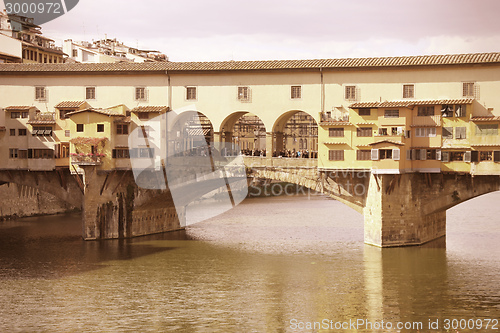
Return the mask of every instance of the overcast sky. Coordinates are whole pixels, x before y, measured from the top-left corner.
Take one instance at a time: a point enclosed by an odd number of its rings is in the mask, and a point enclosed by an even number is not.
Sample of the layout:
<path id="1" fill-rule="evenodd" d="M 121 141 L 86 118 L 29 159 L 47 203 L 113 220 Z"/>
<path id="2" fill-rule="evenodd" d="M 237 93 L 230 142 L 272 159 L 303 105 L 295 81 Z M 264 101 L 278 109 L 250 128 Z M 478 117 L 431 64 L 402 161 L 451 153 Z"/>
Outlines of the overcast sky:
<path id="1" fill-rule="evenodd" d="M 128 45 L 146 49 L 155 49 L 167 54 L 171 61 L 255 60 L 390 56 L 484 52 L 500 51 L 500 27 L 498 16 L 500 12 L 500 0 L 343 0 L 289 0 L 285 1 L 269 0 L 244 1 L 232 0 L 144 0 L 140 1 L 122 0 L 80 0 L 79 4 L 68 13 L 42 26 L 43 33 L 61 45 L 63 39 L 88 40 L 104 38 L 116 38 Z"/>

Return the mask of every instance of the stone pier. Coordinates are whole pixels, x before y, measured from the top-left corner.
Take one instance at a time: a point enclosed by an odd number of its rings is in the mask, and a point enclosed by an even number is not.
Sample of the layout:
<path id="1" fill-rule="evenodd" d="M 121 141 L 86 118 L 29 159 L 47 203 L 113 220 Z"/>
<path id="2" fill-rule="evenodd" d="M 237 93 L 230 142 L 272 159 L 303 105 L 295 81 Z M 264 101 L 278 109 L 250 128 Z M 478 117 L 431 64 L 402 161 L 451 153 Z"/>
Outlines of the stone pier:
<path id="1" fill-rule="evenodd" d="M 174 205 L 168 190 L 150 190 L 138 188 L 135 182 L 131 170 L 118 170 L 107 172 L 98 171 L 95 166 L 83 166 L 85 190 L 82 213 L 83 223 L 83 238 L 87 240 L 101 239 L 126 238 L 183 229 L 185 216 L 182 210 L 179 215 Z"/>

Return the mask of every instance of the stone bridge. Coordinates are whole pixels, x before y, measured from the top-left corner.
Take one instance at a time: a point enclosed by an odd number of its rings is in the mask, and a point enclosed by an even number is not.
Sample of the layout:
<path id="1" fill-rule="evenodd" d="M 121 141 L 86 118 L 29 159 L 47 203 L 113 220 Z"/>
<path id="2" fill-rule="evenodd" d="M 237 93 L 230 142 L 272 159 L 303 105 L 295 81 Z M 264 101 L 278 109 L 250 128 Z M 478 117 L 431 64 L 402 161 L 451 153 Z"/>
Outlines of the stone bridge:
<path id="1" fill-rule="evenodd" d="M 450 173 L 373 174 L 368 170 L 320 170 L 315 166 L 316 160 L 277 158 L 268 159 L 256 157 L 245 157 L 245 163 L 249 169 L 249 176 L 255 179 L 270 179 L 298 184 L 329 196 L 347 205 L 364 215 L 364 235 L 365 243 L 382 247 L 420 245 L 446 235 L 446 210 L 465 201 L 484 194 L 500 190 L 500 176 L 472 176 L 468 174 Z"/>
<path id="2" fill-rule="evenodd" d="M 374 174 L 367 170 L 325 170 L 317 169 L 317 159 L 287 158 L 243 157 L 249 180 L 274 180 L 297 184 L 329 196 L 347 205 L 364 215 L 364 233 L 365 243 L 382 247 L 419 245 L 444 236 L 446 232 L 446 210 L 469 199 L 500 189 L 500 176 L 472 176 L 468 174 L 440 173 Z M 68 169 L 40 172 L 17 170 L 0 170 L 0 182 L 29 186 L 54 195 L 76 207 L 81 207 L 83 215 L 83 238 L 88 240 L 132 237 L 180 229 L 185 225 L 185 210 L 175 206 L 169 190 L 140 188 L 136 184 L 132 170 L 101 171 L 95 166 L 84 166 L 84 175 L 71 174 Z M 186 194 L 182 201 L 186 205 L 194 199 L 213 189 L 210 182 L 196 181 L 186 185 Z"/>

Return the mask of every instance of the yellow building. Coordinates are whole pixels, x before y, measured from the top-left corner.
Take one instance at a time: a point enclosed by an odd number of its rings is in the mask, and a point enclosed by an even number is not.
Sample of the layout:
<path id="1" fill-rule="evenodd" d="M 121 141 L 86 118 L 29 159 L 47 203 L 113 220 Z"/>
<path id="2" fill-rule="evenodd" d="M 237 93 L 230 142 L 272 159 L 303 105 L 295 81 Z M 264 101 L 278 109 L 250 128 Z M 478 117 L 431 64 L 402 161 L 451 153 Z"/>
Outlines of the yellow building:
<path id="1" fill-rule="evenodd" d="M 188 63 L 98 64 L 3 64 L 0 68 L 0 157 L 0 168 L 51 170 L 58 167 L 76 169 L 83 163 L 93 163 L 103 170 L 130 168 L 129 156 L 148 158 L 157 153 L 148 147 L 128 149 L 128 137 L 135 128 L 142 126 L 141 133 L 160 136 L 147 126 L 147 121 L 167 112 L 195 111 L 203 118 L 202 133 L 209 140 L 231 143 L 245 142 L 249 149 L 266 149 L 268 159 L 285 149 L 300 150 L 300 142 L 293 141 L 307 123 L 302 139 L 307 139 L 306 149 L 314 151 L 317 144 L 317 166 L 323 170 L 354 169 L 382 173 L 435 172 L 461 172 L 475 174 L 500 174 L 500 138 L 498 131 L 500 120 L 500 53 L 352 59 Z M 190 143 L 172 139 L 167 146 L 178 154 L 190 149 Z M 252 124 L 243 121 L 245 115 L 252 115 Z M 241 141 L 244 125 L 251 125 Z M 33 149 L 52 150 L 52 154 L 40 152 Z M 291 131 L 287 124 L 299 125 Z"/>

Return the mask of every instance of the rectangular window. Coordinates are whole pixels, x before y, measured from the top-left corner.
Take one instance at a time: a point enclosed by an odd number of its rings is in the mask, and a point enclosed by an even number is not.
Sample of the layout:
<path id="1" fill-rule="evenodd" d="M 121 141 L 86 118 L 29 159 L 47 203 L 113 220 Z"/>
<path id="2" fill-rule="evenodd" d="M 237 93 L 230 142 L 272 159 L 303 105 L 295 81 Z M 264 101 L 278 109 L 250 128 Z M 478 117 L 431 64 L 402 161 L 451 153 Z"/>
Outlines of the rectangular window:
<path id="1" fill-rule="evenodd" d="M 86 87 L 86 98 L 87 100 L 91 99 L 92 100 L 96 98 L 96 88 L 94 87 Z"/>
<path id="2" fill-rule="evenodd" d="M 72 52 L 72 57 L 77 57 L 78 55 L 78 50 L 77 49 L 73 49 Z"/>
<path id="3" fill-rule="evenodd" d="M 146 100 L 147 98 L 146 92 L 146 88 L 142 87 L 136 87 L 135 90 L 135 100 L 142 101 Z"/>
<path id="4" fill-rule="evenodd" d="M 329 150 L 329 160 L 332 161 L 343 161 L 344 159 L 344 150 Z"/>
<path id="5" fill-rule="evenodd" d="M 35 100 L 40 101 L 45 101 L 46 99 L 46 88 L 44 87 L 35 87 Z"/>
<path id="6" fill-rule="evenodd" d="M 70 137 L 70 130 L 65 130 L 65 137 Z"/>
<path id="7" fill-rule="evenodd" d="M 11 112 L 11 114 L 10 118 L 13 119 L 21 118 L 21 112 Z"/>
<path id="8" fill-rule="evenodd" d="M 104 124 L 97 124 L 97 132 L 104 132 Z"/>
<path id="9" fill-rule="evenodd" d="M 361 128 L 357 128 L 357 136 L 360 137 L 371 137 L 372 135 L 372 128 L 370 127 L 359 127 Z"/>
<path id="10" fill-rule="evenodd" d="M 154 148 L 139 148 L 139 157 L 144 158 L 153 158 L 154 156 Z"/>
<path id="11" fill-rule="evenodd" d="M 128 124 L 117 124 L 116 127 L 116 133 L 117 135 L 121 135 L 128 134 Z"/>
<path id="12" fill-rule="evenodd" d="M 384 118 L 399 118 L 399 110 L 385 110 L 384 114 Z"/>
<path id="13" fill-rule="evenodd" d="M 441 158 L 442 156 L 441 161 L 444 162 L 449 162 L 450 160 L 450 153 L 448 152 L 441 152 Z"/>
<path id="14" fill-rule="evenodd" d="M 329 128 L 329 137 L 344 137 L 344 128 Z"/>
<path id="15" fill-rule="evenodd" d="M 415 137 L 435 137 L 436 135 L 436 128 L 434 127 L 422 127 L 420 128 L 415 128 Z"/>
<path id="16" fill-rule="evenodd" d="M 10 129 L 10 136 L 15 136 L 16 134 L 16 130 L 14 129 Z"/>
<path id="17" fill-rule="evenodd" d="M 379 130 L 378 135 L 381 136 L 387 136 L 388 134 L 387 128 L 379 128 Z"/>
<path id="18" fill-rule="evenodd" d="M 52 127 L 37 126 L 33 126 L 32 135 L 33 136 L 52 136 Z"/>
<path id="19" fill-rule="evenodd" d="M 21 159 L 27 159 L 28 157 L 28 150 L 26 149 L 22 149 L 24 150 L 19 149 L 18 154 L 18 158 Z"/>
<path id="20" fill-rule="evenodd" d="M 441 111 L 442 117 L 453 117 L 454 110 L 454 106 L 452 105 L 442 105 L 442 107 Z"/>
<path id="21" fill-rule="evenodd" d="M 357 150 L 357 160 L 371 160 L 371 150 Z"/>
<path id="22" fill-rule="evenodd" d="M 238 95 L 237 97 L 239 101 L 248 101 L 250 100 L 249 87 L 238 87 Z"/>
<path id="23" fill-rule="evenodd" d="M 67 118 L 66 114 L 72 111 L 75 111 L 73 110 L 59 110 L 59 118 L 61 119 L 65 119 Z"/>
<path id="24" fill-rule="evenodd" d="M 480 124 L 476 125 L 476 130 L 475 135 L 478 136 L 489 136 L 498 135 L 498 124 Z"/>
<path id="25" fill-rule="evenodd" d="M 301 86 L 291 86 L 291 98 L 294 99 L 300 99 L 301 97 Z"/>
<path id="26" fill-rule="evenodd" d="M 11 148 L 13 149 L 9 149 L 9 158 L 18 158 L 18 149 L 16 148 Z"/>
<path id="27" fill-rule="evenodd" d="M 455 117 L 465 117 L 466 115 L 466 105 L 464 104 L 462 105 L 455 105 Z"/>
<path id="28" fill-rule="evenodd" d="M 27 129 L 18 129 L 18 135 L 21 136 L 26 136 L 27 134 Z"/>
<path id="29" fill-rule="evenodd" d="M 380 160 L 385 159 L 392 159 L 393 157 L 393 150 L 391 149 L 379 149 L 379 158 Z"/>
<path id="30" fill-rule="evenodd" d="M 445 139 L 453 139 L 453 127 L 443 127 L 442 130 L 442 138 Z"/>
<path id="31" fill-rule="evenodd" d="M 79 132 L 84 132 L 84 124 L 77 124 L 76 131 Z"/>
<path id="32" fill-rule="evenodd" d="M 360 116 L 370 116 L 371 112 L 371 109 L 369 108 L 362 108 L 358 110 Z"/>
<path id="33" fill-rule="evenodd" d="M 418 106 L 418 111 L 417 116 L 433 116 L 434 114 L 434 106 L 420 106 L 419 108 Z"/>
<path id="34" fill-rule="evenodd" d="M 54 158 L 54 150 L 52 149 L 29 149 L 28 152 L 28 158 L 43 159 L 50 159 Z"/>
<path id="35" fill-rule="evenodd" d="M 466 139 L 466 127 L 456 127 L 455 130 L 455 138 L 458 139 Z"/>
<path id="36" fill-rule="evenodd" d="M 351 101 L 355 101 L 356 99 L 356 86 L 345 86 L 345 100 Z"/>
<path id="37" fill-rule="evenodd" d="M 463 82 L 463 97 L 473 97 L 474 95 L 474 82 Z"/>
<path id="38" fill-rule="evenodd" d="M 480 161 L 493 161 L 493 152 L 491 151 L 481 151 L 479 157 Z"/>
<path id="39" fill-rule="evenodd" d="M 28 118 L 29 113 L 25 111 L 21 112 L 21 118 Z"/>
<path id="40" fill-rule="evenodd" d="M 196 100 L 197 98 L 197 88 L 195 87 L 186 87 L 186 99 L 189 100 Z"/>
<path id="41" fill-rule="evenodd" d="M 130 158 L 129 148 L 117 148 L 112 150 L 112 157 L 115 158 Z"/>
<path id="42" fill-rule="evenodd" d="M 403 98 L 414 98 L 414 85 L 412 84 L 406 84 L 408 85 L 403 85 Z"/>

